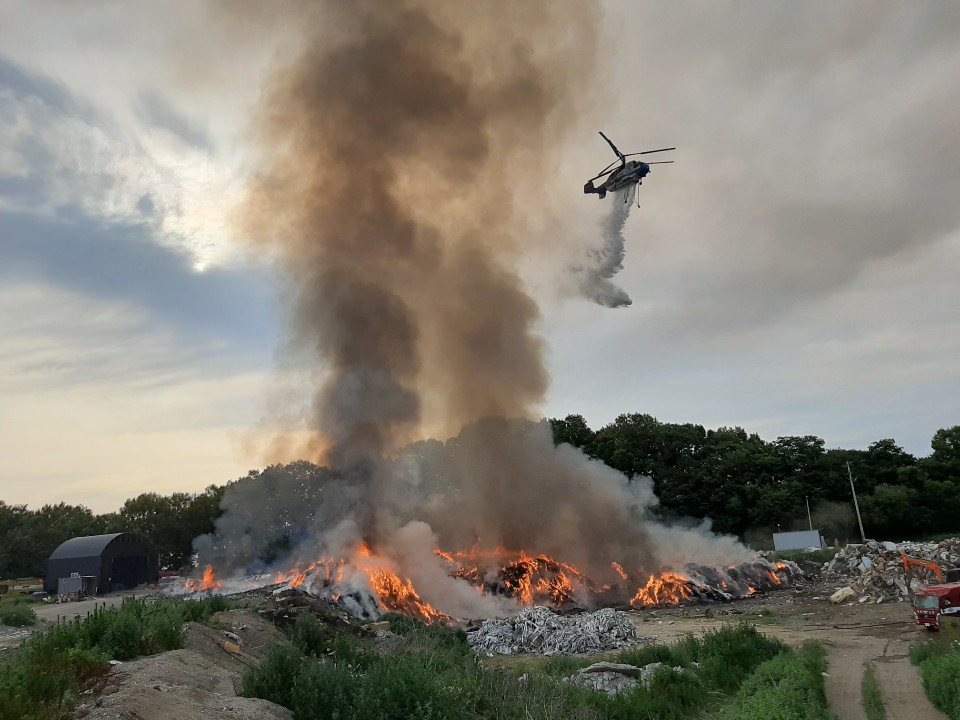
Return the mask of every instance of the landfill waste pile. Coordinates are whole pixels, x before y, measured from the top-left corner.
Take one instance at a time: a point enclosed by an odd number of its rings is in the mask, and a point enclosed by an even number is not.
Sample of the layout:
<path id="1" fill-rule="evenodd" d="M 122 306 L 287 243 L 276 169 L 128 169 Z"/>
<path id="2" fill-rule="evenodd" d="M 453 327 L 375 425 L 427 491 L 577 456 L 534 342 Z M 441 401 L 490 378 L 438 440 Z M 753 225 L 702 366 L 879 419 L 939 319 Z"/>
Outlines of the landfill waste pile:
<path id="1" fill-rule="evenodd" d="M 508 618 L 485 620 L 478 630 L 466 633 L 473 650 L 489 655 L 511 655 L 525 653 L 548 655 L 561 655 L 603 652 L 655 641 L 655 637 L 638 637 L 634 624 L 626 613 L 608 608 L 582 614 L 561 616 L 544 607 L 522 608 L 517 614 Z"/>
<path id="2" fill-rule="evenodd" d="M 925 586 L 939 582 L 931 571 L 919 566 L 912 566 L 909 581 L 903 563 L 903 554 L 912 559 L 935 564 L 945 571 L 952 568 L 960 567 L 960 538 L 952 538 L 939 542 L 906 542 L 900 543 L 871 541 L 861 544 L 851 544 L 840 550 L 835 557 L 823 566 L 823 578 L 829 580 L 840 580 L 846 583 L 829 598 L 835 603 L 845 602 L 876 603 L 895 601 L 908 601 L 913 593 Z"/>
<path id="3" fill-rule="evenodd" d="M 638 683 L 648 688 L 654 675 L 664 664 L 660 662 L 651 663 L 641 667 L 632 665 L 607 662 L 598 662 L 580 670 L 577 674 L 564 680 L 576 686 L 606 693 L 610 697 L 633 690 Z M 681 666 L 671 668 L 674 673 L 682 674 L 685 669 Z"/>

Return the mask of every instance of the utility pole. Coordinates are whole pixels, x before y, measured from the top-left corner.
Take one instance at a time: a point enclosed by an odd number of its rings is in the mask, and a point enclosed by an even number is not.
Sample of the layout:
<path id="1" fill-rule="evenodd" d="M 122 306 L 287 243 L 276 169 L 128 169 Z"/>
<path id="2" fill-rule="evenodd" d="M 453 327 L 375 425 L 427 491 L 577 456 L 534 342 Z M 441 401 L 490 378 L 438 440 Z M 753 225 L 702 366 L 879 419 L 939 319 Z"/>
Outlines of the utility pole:
<path id="1" fill-rule="evenodd" d="M 850 469 L 849 460 L 846 464 L 852 493 L 857 517 L 863 543 L 866 539 L 863 527 L 853 480 L 852 473 Z"/>
<path id="2" fill-rule="evenodd" d="M 809 529 L 812 531 L 813 529 L 811 512 L 810 511 L 809 498 L 810 497 L 806 496 L 806 504 L 808 516 Z"/>

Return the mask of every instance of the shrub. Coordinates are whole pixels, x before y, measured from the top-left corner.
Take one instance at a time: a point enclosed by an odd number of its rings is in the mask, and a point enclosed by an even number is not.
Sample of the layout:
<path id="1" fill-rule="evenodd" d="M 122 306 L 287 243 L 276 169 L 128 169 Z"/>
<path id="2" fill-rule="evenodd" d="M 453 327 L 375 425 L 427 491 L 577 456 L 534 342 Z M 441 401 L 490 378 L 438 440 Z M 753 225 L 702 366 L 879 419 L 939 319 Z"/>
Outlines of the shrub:
<path id="1" fill-rule="evenodd" d="M 335 633 L 315 616 L 310 614 L 301 614 L 291 629 L 289 635 L 292 642 L 303 654 L 318 657 L 326 655 L 331 652 L 335 636 Z"/>
<path id="2" fill-rule="evenodd" d="M 774 553 L 775 558 L 779 560 L 787 560 L 800 563 L 807 562 L 823 564 L 832 560 L 839 550 L 836 548 L 830 547 L 821 549 L 807 550 L 779 551 Z"/>
<path id="3" fill-rule="evenodd" d="M 120 660 L 129 660 L 139 655 L 142 635 L 142 626 L 140 621 L 133 612 L 121 612 L 114 617 L 112 622 L 106 631 L 100 643 L 101 648 L 113 659 Z"/>
<path id="4" fill-rule="evenodd" d="M 241 696 L 262 698 L 292 709 L 294 680 L 299 674 L 301 668 L 305 661 L 304 656 L 296 646 L 281 645 L 272 647 L 263 662 L 258 666 L 247 669 L 240 684 L 239 693 Z"/>
<path id="5" fill-rule="evenodd" d="M 918 665 L 926 693 L 933 705 L 946 714 L 953 720 L 960 720 L 960 644 L 927 643 L 911 649 L 911 660 Z"/>
<path id="6" fill-rule="evenodd" d="M 677 720 L 693 717 L 735 690 L 757 666 L 782 652 L 785 647 L 746 625 L 731 627 L 684 639 L 675 646 L 659 646 L 623 651 L 614 660 L 639 665 L 662 662 L 668 665 L 654 675 L 650 686 L 614 698 L 556 680 L 571 675 L 590 661 L 580 658 L 551 658 L 510 670 L 485 670 L 468 644 L 464 633 L 440 626 L 426 626 L 405 618 L 388 619 L 407 641 L 385 657 L 373 652 L 371 640 L 333 630 L 315 618 L 303 615 L 290 631 L 291 645 L 273 650 L 259 668 L 248 669 L 240 688 L 241 694 L 267 699 L 292 709 L 295 720 L 415 718 L 424 719 L 489 717 L 501 720 L 545 720 L 556 718 L 583 720 L 650 718 Z M 671 670 L 681 664 L 688 670 L 680 675 Z"/>
<path id="7" fill-rule="evenodd" d="M 14 601 L 4 601 L 0 603 L 0 623 L 10 626 L 15 627 L 31 626 L 36 624 L 37 618 L 35 611 L 27 604 Z"/>
<path id="8" fill-rule="evenodd" d="M 178 607 L 163 603 L 153 603 L 143 615 L 142 637 L 140 643 L 139 654 L 152 654 L 183 647 L 183 615 Z"/>
<path id="9" fill-rule="evenodd" d="M 357 717 L 354 708 L 360 682 L 359 678 L 349 669 L 341 665 L 312 658 L 303 663 L 291 686 L 291 701 L 289 706 L 297 720 L 318 720 L 326 718 L 346 720 Z"/>
<path id="10" fill-rule="evenodd" d="M 0 664 L 0 720 L 60 718 L 75 704 L 77 690 L 94 681 L 109 669 L 108 659 L 126 660 L 137 656 L 182 647 L 182 627 L 186 618 L 205 619 L 215 612 L 231 606 L 222 597 L 200 601 L 168 600 L 155 602 L 127 599 L 118 607 L 97 609 L 89 617 L 61 623 L 42 633 L 36 634 L 11 653 L 7 662 Z"/>
<path id="11" fill-rule="evenodd" d="M 684 720 L 697 714 L 716 697 L 696 673 L 690 671 L 679 674 L 668 667 L 662 667 L 655 673 L 648 689 L 640 686 L 632 693 L 617 696 L 613 701 L 599 695 L 599 706 L 604 712 L 604 716 L 613 720 L 631 720 L 635 718 L 658 718 L 658 720 Z"/>
<path id="12" fill-rule="evenodd" d="M 384 614 L 379 620 L 386 621 L 390 623 L 390 631 L 399 635 L 406 635 L 409 633 L 425 627 L 422 623 L 413 618 L 393 613 Z"/>
<path id="13" fill-rule="evenodd" d="M 722 714 L 722 720 L 828 720 L 831 716 L 827 708 L 823 676 L 826 669 L 825 653 L 820 646 L 808 645 L 799 651 L 786 650 L 759 666 L 754 674 L 746 680 L 740 690 Z"/>
<path id="14" fill-rule="evenodd" d="M 371 667 L 365 675 L 358 676 L 352 716 L 358 720 L 378 720 L 382 718 L 407 718 L 421 720 L 437 720 L 469 717 L 470 708 L 459 702 L 454 689 L 456 681 L 448 685 L 447 680 L 455 680 L 445 673 L 434 672 L 429 654 L 401 654 L 385 658 Z"/>

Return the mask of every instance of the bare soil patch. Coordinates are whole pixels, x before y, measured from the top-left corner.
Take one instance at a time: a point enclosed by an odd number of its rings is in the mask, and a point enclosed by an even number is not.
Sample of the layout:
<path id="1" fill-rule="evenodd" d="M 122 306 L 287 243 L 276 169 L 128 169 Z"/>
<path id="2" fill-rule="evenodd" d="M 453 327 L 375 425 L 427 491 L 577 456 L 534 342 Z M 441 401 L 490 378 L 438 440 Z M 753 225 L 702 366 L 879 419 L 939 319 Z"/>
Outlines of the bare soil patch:
<path id="1" fill-rule="evenodd" d="M 761 625 L 764 632 L 794 646 L 809 641 L 819 642 L 827 649 L 829 666 L 826 688 L 831 709 L 840 720 L 866 720 L 862 705 L 861 688 L 865 663 L 874 661 L 889 720 L 948 720 L 932 706 L 925 694 L 918 673 L 909 661 L 909 647 L 930 640 L 929 633 L 916 625 L 911 605 L 904 602 L 831 604 L 827 598 L 836 589 L 835 584 L 814 584 L 802 588 L 786 589 L 743 600 L 729 605 L 638 612 L 641 634 L 658 636 L 662 642 L 670 642 L 692 632 L 699 633 L 730 622 L 745 621 Z"/>
<path id="2" fill-rule="evenodd" d="M 93 693 L 73 712 L 73 717 L 91 720 L 205 720 L 209 719 L 254 720 L 291 720 L 290 710 L 263 700 L 237 697 L 234 686 L 247 666 L 258 663 L 271 646 L 285 641 L 283 635 L 267 620 L 251 610 L 231 610 L 213 615 L 209 626 L 186 623 L 184 648 L 118 665 L 111 670 L 106 687 L 99 693 Z"/>

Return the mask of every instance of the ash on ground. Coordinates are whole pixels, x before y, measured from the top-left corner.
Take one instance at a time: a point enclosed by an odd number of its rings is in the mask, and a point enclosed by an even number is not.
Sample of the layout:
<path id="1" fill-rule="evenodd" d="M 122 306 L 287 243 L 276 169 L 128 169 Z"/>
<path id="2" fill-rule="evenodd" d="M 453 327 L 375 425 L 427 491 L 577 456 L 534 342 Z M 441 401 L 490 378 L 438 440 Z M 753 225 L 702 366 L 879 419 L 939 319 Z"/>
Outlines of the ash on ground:
<path id="1" fill-rule="evenodd" d="M 467 633 L 469 643 L 476 651 L 490 655 L 510 655 L 528 653 L 547 655 L 567 655 L 604 652 L 644 644 L 652 644 L 658 638 L 637 636 L 635 625 L 627 613 L 608 608 L 575 615 L 560 616 L 545 607 L 523 608 L 514 616 L 504 619 L 485 620 L 478 630 Z"/>

